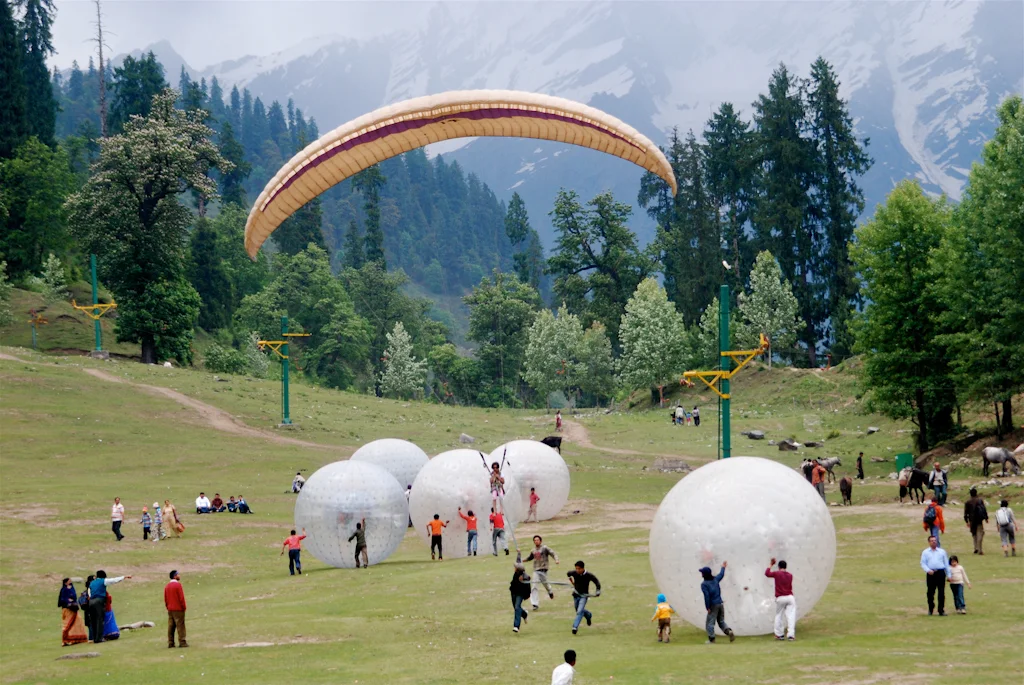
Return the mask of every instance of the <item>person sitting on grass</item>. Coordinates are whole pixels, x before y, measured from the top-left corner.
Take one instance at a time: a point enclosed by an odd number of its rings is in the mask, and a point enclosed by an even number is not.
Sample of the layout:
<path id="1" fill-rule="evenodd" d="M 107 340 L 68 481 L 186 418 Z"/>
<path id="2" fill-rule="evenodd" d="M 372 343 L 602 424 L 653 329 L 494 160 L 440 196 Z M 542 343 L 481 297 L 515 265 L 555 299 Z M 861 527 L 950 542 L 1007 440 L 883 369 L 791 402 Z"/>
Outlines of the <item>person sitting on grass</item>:
<path id="1" fill-rule="evenodd" d="M 226 505 L 228 512 L 233 513 L 237 513 L 237 504 L 235 496 L 230 496 L 229 500 Z"/>
<path id="2" fill-rule="evenodd" d="M 201 514 L 210 513 L 211 509 L 211 501 L 206 497 L 204 492 L 201 492 L 195 501 L 196 511 L 197 514 Z"/>
<path id="3" fill-rule="evenodd" d="M 223 500 L 219 494 L 220 493 L 215 493 L 215 496 L 211 502 L 211 512 L 218 513 L 226 511 L 226 507 Z"/>
<path id="4" fill-rule="evenodd" d="M 237 507 L 238 513 L 245 514 L 250 514 L 254 513 L 249 506 L 243 497 L 239 495 L 237 502 Z"/>

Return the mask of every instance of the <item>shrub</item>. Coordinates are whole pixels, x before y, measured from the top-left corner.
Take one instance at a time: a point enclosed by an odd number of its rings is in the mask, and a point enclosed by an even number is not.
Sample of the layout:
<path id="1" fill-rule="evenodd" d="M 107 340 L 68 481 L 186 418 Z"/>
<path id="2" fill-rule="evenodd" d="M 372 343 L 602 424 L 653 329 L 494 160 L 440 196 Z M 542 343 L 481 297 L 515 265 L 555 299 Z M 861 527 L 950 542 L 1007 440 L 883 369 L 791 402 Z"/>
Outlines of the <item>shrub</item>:
<path id="1" fill-rule="evenodd" d="M 243 353 L 230 347 L 224 347 L 214 342 L 208 349 L 205 356 L 204 365 L 206 369 L 213 372 L 235 374 L 245 374 L 249 367 L 249 361 Z"/>

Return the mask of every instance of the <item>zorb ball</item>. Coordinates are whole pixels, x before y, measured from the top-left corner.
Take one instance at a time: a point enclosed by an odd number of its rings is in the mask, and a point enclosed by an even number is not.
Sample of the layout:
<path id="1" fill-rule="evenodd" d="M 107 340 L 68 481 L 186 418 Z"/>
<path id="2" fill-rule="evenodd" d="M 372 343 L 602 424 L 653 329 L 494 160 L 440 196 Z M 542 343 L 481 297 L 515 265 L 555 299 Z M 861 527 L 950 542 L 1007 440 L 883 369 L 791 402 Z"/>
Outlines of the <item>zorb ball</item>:
<path id="1" fill-rule="evenodd" d="M 426 524 L 438 513 L 442 522 L 450 522 L 442 532 L 443 557 L 459 558 L 467 555 L 467 524 L 458 514 L 458 507 L 462 507 L 463 513 L 474 512 L 478 521 L 478 554 L 492 553 L 489 518 L 492 501 L 489 485 L 490 460 L 476 450 L 457 449 L 434 456 L 420 472 L 413 485 L 409 503 L 410 516 L 418 533 L 429 547 L 430 539 Z M 502 473 L 505 479 L 504 509 L 506 540 L 512 548 L 512 525 L 523 517 L 520 491 L 513 476 L 505 469 Z"/>
<path id="2" fill-rule="evenodd" d="M 490 453 L 489 462 L 505 462 L 505 469 L 514 476 L 521 495 L 521 505 L 524 517 L 528 514 L 530 489 L 534 487 L 539 499 L 537 506 L 537 520 L 546 520 L 555 517 L 566 504 L 570 490 L 570 472 L 565 462 L 556 450 L 541 442 L 530 440 L 515 440 L 499 447 Z"/>
<path id="3" fill-rule="evenodd" d="M 750 457 L 735 457 L 706 464 L 685 477 L 665 496 L 654 517 L 649 541 L 650 561 L 657 584 L 683 619 L 703 630 L 707 615 L 700 586 L 702 579 L 698 569 L 707 566 L 717 576 L 723 561 L 729 562 L 721 586 L 726 622 L 737 635 L 763 635 L 773 632 L 775 609 L 774 580 L 763 575 L 772 557 L 786 561 L 792 577 L 798 618 L 807 614 L 826 591 L 837 555 L 835 532 L 828 509 L 817 491 L 798 473 L 772 460 Z"/>
<path id="4" fill-rule="evenodd" d="M 428 463 L 429 459 L 426 453 L 416 445 L 409 441 L 388 438 L 374 441 L 362 446 L 349 459 L 376 464 L 389 472 L 396 478 L 403 489 L 411 485 L 422 467 Z"/>
<path id="5" fill-rule="evenodd" d="M 355 531 L 356 524 L 366 519 L 365 533 L 369 564 L 378 564 L 391 555 L 401 542 L 407 529 L 407 505 L 403 488 L 394 477 L 380 466 L 360 461 L 338 461 L 323 467 L 309 477 L 297 498 L 294 515 L 296 530 L 306 529 L 305 548 L 323 563 L 340 568 L 355 568 L 355 540 L 347 540 Z"/>

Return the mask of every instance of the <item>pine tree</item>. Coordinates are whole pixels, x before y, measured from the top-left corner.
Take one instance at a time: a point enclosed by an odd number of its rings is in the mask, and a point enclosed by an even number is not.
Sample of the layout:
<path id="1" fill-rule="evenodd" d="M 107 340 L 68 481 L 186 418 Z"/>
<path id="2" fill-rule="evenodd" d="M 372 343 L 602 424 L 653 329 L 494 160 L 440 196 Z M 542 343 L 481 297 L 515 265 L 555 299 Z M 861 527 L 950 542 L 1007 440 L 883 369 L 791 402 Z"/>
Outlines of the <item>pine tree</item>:
<path id="1" fill-rule="evenodd" d="M 622 352 L 617 365 L 620 384 L 628 388 L 657 387 L 659 391 L 659 400 L 663 399 L 663 387 L 672 379 L 673 375 L 683 370 L 685 350 L 685 325 L 674 304 L 668 299 L 666 291 L 651 277 L 641 282 L 625 307 L 620 329 Z"/>
<path id="2" fill-rule="evenodd" d="M 55 146 L 55 132 L 57 105 L 53 92 L 50 70 L 47 65 L 47 58 L 54 53 L 51 31 L 55 10 L 53 0 L 17 0 L 23 11 L 21 22 L 23 57 L 22 64 L 25 87 L 25 108 L 29 134 L 36 137 L 51 148 Z"/>
<path id="3" fill-rule="evenodd" d="M 784 354 L 796 341 L 799 332 L 803 325 L 797 314 L 799 305 L 788 282 L 783 278 L 780 268 L 770 252 L 764 250 L 757 257 L 750 275 L 750 294 L 739 294 L 739 325 L 736 336 L 739 344 L 745 348 L 758 347 L 760 333 L 767 336 L 773 349 L 768 357 L 769 369 L 776 349 Z"/>
<path id="4" fill-rule="evenodd" d="M 12 157 L 15 150 L 29 135 L 29 128 L 26 116 L 26 92 L 22 69 L 23 51 L 20 30 L 14 17 L 12 3 L 8 0 L 0 0 L 0 160 Z"/>
<path id="5" fill-rule="evenodd" d="M 43 270 L 41 279 L 44 287 L 44 298 L 46 302 L 51 304 L 60 301 L 65 300 L 70 296 L 67 288 L 65 268 L 61 260 L 51 252 L 43 263 Z"/>
<path id="6" fill-rule="evenodd" d="M 311 244 L 315 245 L 324 251 L 328 251 L 323 235 L 322 226 L 322 202 L 321 198 L 315 198 L 303 206 L 282 223 L 278 229 L 274 231 L 273 236 L 274 241 L 282 252 L 289 255 L 294 255 L 306 249 Z"/>
<path id="7" fill-rule="evenodd" d="M 353 218 L 349 223 L 345 236 L 343 252 L 343 264 L 346 268 L 359 269 L 364 265 L 365 261 L 363 237 L 360 234 L 357 221 Z"/>
<path id="8" fill-rule="evenodd" d="M 857 300 L 857 283 L 848 252 L 858 217 L 864 207 L 863 193 L 856 180 L 870 168 L 871 161 L 864 150 L 869 140 L 858 141 L 846 102 L 839 97 L 839 82 L 830 64 L 820 56 L 812 65 L 810 87 L 807 100 L 811 136 L 816 149 L 816 187 L 812 199 L 813 214 L 819 226 L 815 232 L 824 242 L 817 278 L 826 283 L 827 291 L 823 310 L 821 335 L 831 346 L 833 354 L 847 355 L 852 345 L 847 325 L 850 313 Z"/>
<path id="9" fill-rule="evenodd" d="M 219 150 L 221 155 L 234 166 L 230 170 L 220 175 L 221 194 L 223 204 L 232 203 L 244 208 L 247 204 L 244 183 L 251 173 L 252 167 L 245 159 L 243 147 L 234 136 L 233 128 L 229 122 L 223 122 L 219 138 L 220 143 Z"/>
<path id="10" fill-rule="evenodd" d="M 362 171 L 354 177 L 352 182 L 353 188 L 361 193 L 364 199 L 364 210 L 366 215 L 365 246 L 365 258 L 367 262 L 375 262 L 386 269 L 386 263 L 384 251 L 384 235 L 381 225 L 380 200 L 380 192 L 387 180 L 380 170 L 378 165 L 374 165 Z M 301 117 L 301 112 L 298 112 L 297 119 Z"/>
<path id="11" fill-rule="evenodd" d="M 190 239 L 191 254 L 190 281 L 202 300 L 198 323 L 199 327 L 207 331 L 214 331 L 225 327 L 229 324 L 232 312 L 232 293 L 231 284 L 220 256 L 217 243 L 218 237 L 210 220 L 202 216 L 196 220 Z"/>
<path id="12" fill-rule="evenodd" d="M 520 195 L 514 192 L 507 209 L 504 221 L 505 232 L 513 248 L 523 246 L 513 256 L 514 271 L 522 282 L 530 284 L 533 288 L 539 288 L 543 269 L 542 260 L 542 251 L 536 231 L 531 227 L 525 204 Z"/>
<path id="13" fill-rule="evenodd" d="M 387 335 L 388 346 L 385 352 L 385 367 L 379 378 L 383 395 L 404 398 L 415 395 L 423 388 L 426 375 L 426 362 L 415 358 L 412 352 L 412 341 L 401 322 L 397 322 L 392 332 Z"/>
<path id="14" fill-rule="evenodd" d="M 157 60 L 154 54 L 151 52 L 137 60 L 130 56 L 126 57 L 122 65 L 115 70 L 112 85 L 113 95 L 108 118 L 108 130 L 111 135 L 116 135 L 122 131 L 133 115 L 147 116 L 151 110 L 153 98 L 164 91 L 169 86 L 164 78 L 163 68 Z"/>

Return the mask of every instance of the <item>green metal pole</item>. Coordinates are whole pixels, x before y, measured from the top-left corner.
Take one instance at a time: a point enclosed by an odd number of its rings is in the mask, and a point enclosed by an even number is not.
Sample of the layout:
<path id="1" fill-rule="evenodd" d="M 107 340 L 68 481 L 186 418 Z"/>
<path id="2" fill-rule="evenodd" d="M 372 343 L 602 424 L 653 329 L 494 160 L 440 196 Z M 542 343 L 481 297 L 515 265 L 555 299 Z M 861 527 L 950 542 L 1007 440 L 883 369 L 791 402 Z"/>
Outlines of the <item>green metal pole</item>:
<path id="1" fill-rule="evenodd" d="M 281 318 L 281 325 L 282 339 L 286 342 L 281 346 L 281 351 L 283 356 L 282 363 L 282 400 L 283 416 L 282 425 L 291 425 L 289 401 L 289 347 L 287 343 L 288 323 L 288 319 L 286 315 Z"/>
<path id="2" fill-rule="evenodd" d="M 720 369 L 727 372 L 731 370 L 732 360 L 723 354 L 730 350 L 729 337 L 729 317 L 730 297 L 728 285 L 720 285 L 720 304 Z M 729 396 L 730 390 L 730 382 L 727 378 L 723 378 L 720 383 L 722 393 L 725 397 L 721 401 L 722 458 L 731 458 L 730 402 Z"/>
<path id="3" fill-rule="evenodd" d="M 92 290 L 92 299 L 94 305 L 98 304 L 97 263 L 95 254 L 91 254 L 90 259 Z M 101 326 L 98 318 L 94 320 L 95 340 L 95 351 L 102 351 L 101 336 Z M 94 308 L 93 314 L 99 316 L 99 310 Z"/>

